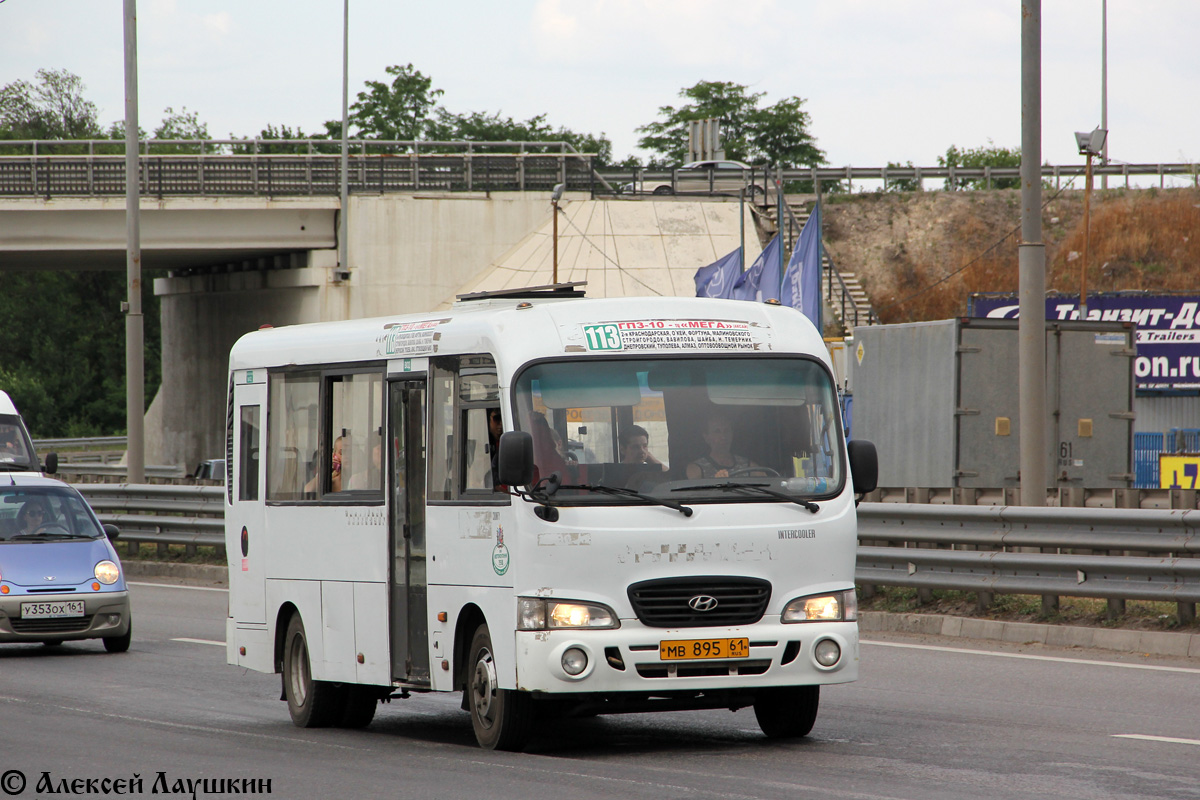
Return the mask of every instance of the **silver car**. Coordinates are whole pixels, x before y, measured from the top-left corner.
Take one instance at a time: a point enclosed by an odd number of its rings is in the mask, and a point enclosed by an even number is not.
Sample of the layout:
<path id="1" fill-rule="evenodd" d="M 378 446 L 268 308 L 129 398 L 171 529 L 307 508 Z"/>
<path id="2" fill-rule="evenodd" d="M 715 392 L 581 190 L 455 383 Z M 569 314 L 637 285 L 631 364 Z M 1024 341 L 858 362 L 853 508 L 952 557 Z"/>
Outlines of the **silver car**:
<path id="1" fill-rule="evenodd" d="M 129 649 L 132 630 L 129 595 L 120 561 L 109 539 L 118 535 L 115 526 L 101 524 L 79 491 L 59 481 L 28 473 L 7 472 L 0 484 L 0 643 L 37 642 L 52 645 L 69 640 L 101 638 L 108 652 L 123 652 Z"/>
<path id="2" fill-rule="evenodd" d="M 711 193 L 736 194 L 745 188 L 748 197 L 759 199 L 766 193 L 763 185 L 756 181 L 761 181 L 763 173 L 742 162 L 723 160 L 706 160 L 686 163 L 674 171 L 673 177 L 660 180 L 645 180 L 627 184 L 622 188 L 633 193 L 648 193 L 658 195 L 669 195 L 679 193 Z"/>

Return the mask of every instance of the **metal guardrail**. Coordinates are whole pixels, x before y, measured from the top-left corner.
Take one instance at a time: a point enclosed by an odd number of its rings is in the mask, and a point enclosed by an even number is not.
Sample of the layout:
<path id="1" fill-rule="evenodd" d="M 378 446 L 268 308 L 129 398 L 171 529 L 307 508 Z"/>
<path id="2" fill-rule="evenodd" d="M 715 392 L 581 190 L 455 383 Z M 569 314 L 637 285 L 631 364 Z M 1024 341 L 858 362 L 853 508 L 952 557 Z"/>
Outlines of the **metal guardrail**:
<path id="1" fill-rule="evenodd" d="M 1180 618 L 1194 619 L 1196 601 L 1200 601 L 1200 510 L 1155 510 L 1041 507 L 932 505 L 909 503 L 862 503 L 858 509 L 860 543 L 856 573 L 858 583 L 1007 594 L 1059 595 L 1096 598 L 1158 600 L 1180 603 Z M 83 484 L 78 486 L 103 522 L 118 525 L 123 542 L 224 548 L 224 489 L 219 486 L 175 486 L 116 484 Z"/>
<path id="2" fill-rule="evenodd" d="M 570 190 L 591 191 L 604 182 L 593 169 L 593 155 L 577 153 L 564 143 L 355 142 L 355 152 L 347 157 L 348 190 L 357 193 L 436 191 L 548 191 L 561 182 Z M 140 154 L 140 192 L 147 196 L 337 196 L 340 191 L 341 158 L 339 142 L 296 140 L 188 142 L 154 142 L 167 152 Z M 29 197 L 117 196 L 125 193 L 125 167 L 123 147 L 113 153 L 113 142 L 89 140 L 75 142 L 0 142 L 0 196 Z M 198 153 L 178 152 L 179 148 L 199 149 Z M 29 148 L 29 154 L 14 154 L 24 147 Z M 304 147 L 303 154 L 285 151 Z"/>
<path id="3" fill-rule="evenodd" d="M 83 494 L 102 522 L 116 525 L 121 532 L 117 543 L 125 542 L 133 544 L 148 543 L 164 546 L 184 545 L 191 554 L 197 546 L 213 546 L 224 555 L 224 488 L 219 486 L 196 486 L 129 484 L 76 484 L 76 488 Z"/>
<path id="4" fill-rule="evenodd" d="M 860 543 L 855 580 L 861 584 L 969 591 L 991 594 L 1023 594 L 1099 598 L 1117 602 L 1129 599 L 1177 602 L 1181 621 L 1195 620 L 1195 605 L 1200 599 L 1200 511 L 1016 506 L 963 506 L 902 503 L 862 503 L 858 510 Z"/>
<path id="5" fill-rule="evenodd" d="M 351 140 L 347 181 L 352 192 L 424 191 L 549 191 L 559 182 L 574 190 L 614 192 L 613 186 L 656 181 L 674 182 L 675 171 L 639 168 L 595 170 L 593 154 L 581 154 L 564 142 L 444 142 Z M 141 189 L 146 196 L 337 196 L 340 190 L 340 140 L 146 140 L 140 149 Z M 123 196 L 125 172 L 123 143 L 106 140 L 0 141 L 0 197 Z M 942 179 L 955 189 L 965 181 L 979 181 L 989 188 L 995 180 L 1020 180 L 1020 167 L 844 167 L 787 168 L 781 172 L 753 167 L 747 186 L 763 186 L 765 200 L 777 177 L 784 183 L 809 180 L 815 189 L 841 182 L 852 192 L 854 181 L 911 182 L 922 190 L 927 179 Z M 1123 178 L 1128 189 L 1130 177 L 1157 176 L 1161 188 L 1168 177 L 1183 177 L 1200 187 L 1200 165 L 1189 163 L 1127 164 L 1093 165 L 1093 175 Z M 1042 165 L 1042 177 L 1059 187 L 1063 178 L 1083 177 L 1086 166 L 1074 165 Z"/>

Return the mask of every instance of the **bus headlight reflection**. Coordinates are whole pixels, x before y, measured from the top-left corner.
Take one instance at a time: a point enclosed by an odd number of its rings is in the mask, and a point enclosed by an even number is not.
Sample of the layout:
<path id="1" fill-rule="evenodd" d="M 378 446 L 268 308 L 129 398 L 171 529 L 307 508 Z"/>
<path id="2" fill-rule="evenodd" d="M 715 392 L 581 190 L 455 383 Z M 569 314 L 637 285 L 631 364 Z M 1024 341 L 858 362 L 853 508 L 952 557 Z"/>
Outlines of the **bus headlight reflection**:
<path id="1" fill-rule="evenodd" d="M 781 622 L 792 623 L 816 621 L 853 621 L 857 619 L 857 599 L 854 589 L 848 591 L 809 596 L 796 599 L 787 604 L 781 616 Z"/>
<path id="2" fill-rule="evenodd" d="M 518 630 L 529 630 L 618 628 L 619 623 L 614 612 L 605 606 L 597 604 L 524 597 L 518 599 Z"/>

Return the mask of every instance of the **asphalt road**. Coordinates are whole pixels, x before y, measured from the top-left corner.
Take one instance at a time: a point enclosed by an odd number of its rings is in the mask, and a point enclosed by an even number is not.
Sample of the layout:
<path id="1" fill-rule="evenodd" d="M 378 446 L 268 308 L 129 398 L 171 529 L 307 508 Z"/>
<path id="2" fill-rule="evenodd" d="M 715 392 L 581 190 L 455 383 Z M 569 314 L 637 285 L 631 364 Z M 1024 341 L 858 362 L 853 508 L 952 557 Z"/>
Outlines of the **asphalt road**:
<path id="1" fill-rule="evenodd" d="M 1194 660 L 1114 656 L 1106 653 L 874 635 L 863 647 L 862 679 L 855 684 L 825 688 L 815 732 L 804 740 L 779 744 L 761 737 L 751 710 L 635 715 L 557 722 L 544 729 L 525 754 L 491 753 L 477 748 L 457 695 L 420 695 L 383 706 L 371 727 L 361 731 L 294 729 L 279 697 L 280 679 L 227 666 L 223 647 L 225 591 L 134 584 L 134 643 L 128 654 L 108 655 L 98 641 L 54 647 L 0 645 L 0 799 L 102 794 L 100 780 L 141 779 L 131 796 L 184 793 L 188 779 L 270 779 L 270 795 L 285 798 L 352 797 L 525 799 L 667 798 L 1200 798 L 1200 665 Z"/>

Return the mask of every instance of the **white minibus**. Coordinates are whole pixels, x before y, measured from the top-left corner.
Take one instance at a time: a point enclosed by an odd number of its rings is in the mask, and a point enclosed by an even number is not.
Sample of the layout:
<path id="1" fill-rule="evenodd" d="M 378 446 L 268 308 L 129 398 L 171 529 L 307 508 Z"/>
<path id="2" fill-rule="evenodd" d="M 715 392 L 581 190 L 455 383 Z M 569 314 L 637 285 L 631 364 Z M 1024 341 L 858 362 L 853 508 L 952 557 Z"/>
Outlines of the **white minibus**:
<path id="1" fill-rule="evenodd" d="M 859 659 L 854 571 L 857 546 L 855 496 L 875 488 L 876 457 L 870 442 L 845 443 L 829 359 L 819 331 L 792 308 L 750 302 L 668 297 L 585 299 L 578 283 L 462 296 L 449 311 L 264 329 L 243 335 L 230 354 L 225 520 L 230 577 L 227 662 L 282 677 L 282 693 L 295 725 L 360 727 L 370 723 L 379 701 L 425 691 L 461 692 L 478 741 L 485 748 L 520 750 L 547 718 L 656 710 L 750 708 L 767 737 L 804 736 L 815 724 L 821 685 L 854 681 Z"/>

